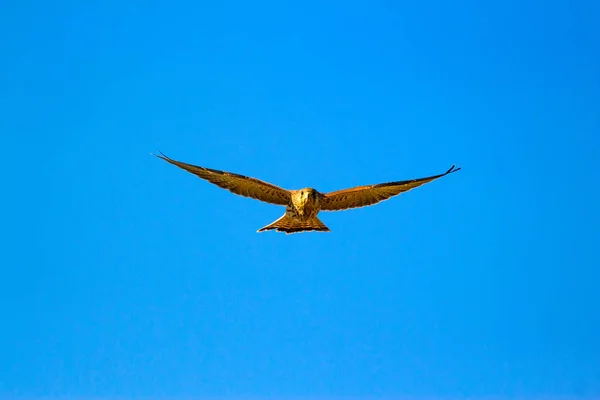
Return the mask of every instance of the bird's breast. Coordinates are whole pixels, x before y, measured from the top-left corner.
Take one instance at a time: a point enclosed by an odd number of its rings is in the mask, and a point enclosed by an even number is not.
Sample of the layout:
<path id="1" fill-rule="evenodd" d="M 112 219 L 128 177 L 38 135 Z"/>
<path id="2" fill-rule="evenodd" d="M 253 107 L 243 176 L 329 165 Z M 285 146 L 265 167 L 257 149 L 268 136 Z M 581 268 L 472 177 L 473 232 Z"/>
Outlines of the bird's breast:
<path id="1" fill-rule="evenodd" d="M 304 200 L 297 203 L 296 207 L 301 218 L 306 220 L 316 216 L 319 210 L 318 205 L 316 202 L 309 198 Z"/>

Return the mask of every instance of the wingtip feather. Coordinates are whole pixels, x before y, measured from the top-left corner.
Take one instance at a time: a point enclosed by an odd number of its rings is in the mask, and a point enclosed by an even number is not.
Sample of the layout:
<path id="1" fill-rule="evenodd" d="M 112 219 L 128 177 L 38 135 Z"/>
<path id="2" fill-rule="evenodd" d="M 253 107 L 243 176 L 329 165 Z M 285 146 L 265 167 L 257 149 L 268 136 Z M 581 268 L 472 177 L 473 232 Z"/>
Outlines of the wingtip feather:
<path id="1" fill-rule="evenodd" d="M 446 172 L 445 174 L 448 174 L 456 172 L 462 169 L 460 168 L 462 167 L 455 168 L 456 166 L 454 163 Z"/>
<path id="2" fill-rule="evenodd" d="M 163 152 L 159 151 L 157 152 L 160 154 L 155 154 L 151 152 L 150 154 L 158 158 L 160 158 L 164 160 L 169 160 L 169 156 L 168 158 Z"/>

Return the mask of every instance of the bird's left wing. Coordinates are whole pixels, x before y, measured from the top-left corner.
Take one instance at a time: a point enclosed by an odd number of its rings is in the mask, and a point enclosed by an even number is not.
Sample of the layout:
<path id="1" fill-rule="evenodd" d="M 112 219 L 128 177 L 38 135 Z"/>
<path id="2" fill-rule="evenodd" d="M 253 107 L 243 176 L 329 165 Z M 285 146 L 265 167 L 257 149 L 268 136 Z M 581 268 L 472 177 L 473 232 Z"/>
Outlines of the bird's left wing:
<path id="1" fill-rule="evenodd" d="M 356 187 L 337 191 L 324 194 L 324 196 L 321 200 L 321 211 L 336 211 L 372 205 L 417 187 L 454 172 L 461 170 L 453 165 L 449 170 L 442 174 L 417 179 L 393 182 L 371 185 Z"/>
<path id="2" fill-rule="evenodd" d="M 291 197 L 290 192 L 282 188 L 257 179 L 233 173 L 201 167 L 177 161 L 172 159 L 161 153 L 160 155 L 152 154 L 193 174 L 233 193 L 239 195 L 278 205 L 285 205 L 289 204 Z"/>

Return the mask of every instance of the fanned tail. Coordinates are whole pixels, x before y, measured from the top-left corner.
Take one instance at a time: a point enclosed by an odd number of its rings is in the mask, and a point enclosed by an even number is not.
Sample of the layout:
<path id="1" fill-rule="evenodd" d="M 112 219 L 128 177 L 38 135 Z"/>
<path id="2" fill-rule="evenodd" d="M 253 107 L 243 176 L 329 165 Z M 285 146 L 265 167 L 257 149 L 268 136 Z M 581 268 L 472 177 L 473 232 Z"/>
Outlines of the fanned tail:
<path id="1" fill-rule="evenodd" d="M 261 232 L 270 230 L 274 230 L 288 234 L 306 231 L 320 231 L 329 232 L 330 230 L 326 225 L 315 216 L 309 220 L 303 221 L 296 219 L 286 214 L 274 222 L 258 230 L 257 232 Z"/>

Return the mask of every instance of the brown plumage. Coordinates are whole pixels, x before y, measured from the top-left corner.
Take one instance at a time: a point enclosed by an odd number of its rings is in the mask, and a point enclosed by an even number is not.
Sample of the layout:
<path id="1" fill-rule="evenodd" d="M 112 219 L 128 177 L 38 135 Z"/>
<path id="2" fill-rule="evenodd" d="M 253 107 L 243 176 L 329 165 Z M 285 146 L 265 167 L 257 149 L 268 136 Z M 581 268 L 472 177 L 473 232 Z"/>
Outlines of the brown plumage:
<path id="1" fill-rule="evenodd" d="M 388 199 L 399 194 L 410 190 L 449 174 L 461 170 L 453 165 L 450 169 L 448 169 L 445 173 L 423 178 L 393 182 L 362 186 L 331 192 L 326 194 L 324 199 L 321 203 L 321 211 L 335 211 L 361 207 L 372 205 Z"/>
<path id="2" fill-rule="evenodd" d="M 258 230 L 258 232 L 273 230 L 289 233 L 308 231 L 331 231 L 317 217 L 318 211 L 336 211 L 372 205 L 442 177 L 460 170 L 453 165 L 445 173 L 423 178 L 355 187 L 323 194 L 312 188 L 306 188 L 298 190 L 288 190 L 257 179 L 237 174 L 193 165 L 174 160 L 161 153 L 156 156 L 207 181 L 236 194 L 273 204 L 286 206 L 286 211 L 284 215 L 274 222 Z"/>

